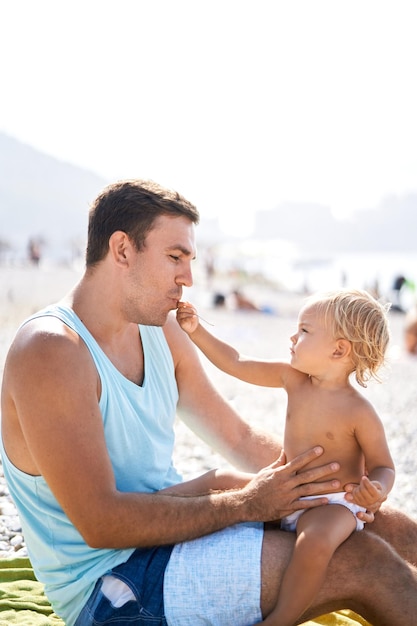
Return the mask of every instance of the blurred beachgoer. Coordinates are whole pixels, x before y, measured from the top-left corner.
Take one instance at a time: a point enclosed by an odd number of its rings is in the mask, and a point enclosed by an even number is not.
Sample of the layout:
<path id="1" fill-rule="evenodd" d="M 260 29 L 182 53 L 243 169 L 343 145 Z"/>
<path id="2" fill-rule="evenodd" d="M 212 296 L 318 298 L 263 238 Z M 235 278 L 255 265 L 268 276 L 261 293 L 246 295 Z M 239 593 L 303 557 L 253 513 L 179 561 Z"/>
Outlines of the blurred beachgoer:
<path id="1" fill-rule="evenodd" d="M 236 307 L 238 310 L 251 311 L 256 311 L 260 312 L 263 310 L 251 300 L 244 295 L 238 290 L 234 290 L 232 293 L 234 297 Z"/>
<path id="2" fill-rule="evenodd" d="M 213 299 L 213 306 L 216 308 L 222 308 L 226 306 L 226 298 L 224 294 L 222 293 L 218 292 L 214 294 Z"/>
<path id="3" fill-rule="evenodd" d="M 250 299 L 242 294 L 240 290 L 233 290 L 232 294 L 234 298 L 236 309 L 240 311 L 251 311 L 263 313 L 268 314 L 276 314 L 276 311 L 274 307 L 268 305 L 264 305 L 260 306 Z"/>
<path id="4" fill-rule="evenodd" d="M 28 254 L 30 262 L 34 265 L 38 266 L 40 262 L 41 256 L 41 252 L 39 243 L 35 240 L 36 239 L 31 238 L 28 243 Z"/>
<path id="5" fill-rule="evenodd" d="M 207 285 L 208 289 L 212 287 L 213 281 L 215 274 L 215 262 L 214 253 L 212 248 L 208 248 L 205 253 L 204 260 L 204 264 L 206 276 Z"/>
<path id="6" fill-rule="evenodd" d="M 181 302 L 177 311 L 178 322 L 205 356 L 224 372 L 252 384 L 285 388 L 288 395 L 288 404 L 284 446 L 287 459 L 292 459 L 315 444 L 322 444 L 329 456 L 340 463 L 339 479 L 342 489 L 326 494 L 331 504 L 307 511 L 299 510 L 281 520 L 281 529 L 297 532 L 297 538 L 293 554 L 282 581 L 276 607 L 262 624 L 269 625 L 290 626 L 295 624 L 314 599 L 324 580 L 328 565 L 336 549 L 356 530 L 363 530 L 364 524 L 355 515 L 387 496 L 393 486 L 395 471 L 382 424 L 372 406 L 349 382 L 353 372 L 359 384 L 365 387 L 368 379 L 377 376 L 377 371 L 383 363 L 389 337 L 387 314 L 388 306 L 383 306 L 365 291 L 342 290 L 309 298 L 299 314 L 298 330 L 291 338 L 291 363 L 256 360 L 240 354 L 228 344 L 217 339 L 200 324 L 193 306 Z M 235 485 L 229 471 L 223 480 L 220 471 L 212 488 L 225 488 Z M 187 493 L 187 483 L 180 487 Z M 350 494 L 346 500 L 346 489 Z"/>
<path id="7" fill-rule="evenodd" d="M 404 338 L 406 351 L 410 354 L 417 355 L 417 305 L 408 312 L 405 319 L 404 334 Z"/>
<path id="8" fill-rule="evenodd" d="M 327 454 L 327 463 L 303 469 L 324 453 L 318 444 L 286 464 L 279 441 L 271 434 L 246 423 L 213 387 L 192 342 L 177 324 L 174 314 L 184 288 L 192 286 L 192 261 L 196 256 L 195 227 L 199 214 L 193 205 L 177 193 L 149 181 L 120 181 L 104 189 L 90 209 L 85 272 L 72 291 L 60 301 L 31 316 L 20 327 L 8 353 L 3 374 L 0 449 L 5 477 L 16 505 L 32 565 L 54 609 L 69 626 L 124 623 L 159 626 L 195 626 L 203 624 L 246 626 L 269 614 L 275 605 L 282 572 L 295 542 L 293 534 L 265 528 L 263 522 L 278 519 L 300 508 L 314 508 L 327 501 L 325 496 L 316 500 L 300 500 L 304 496 L 337 490 L 339 465 Z M 417 532 L 417 525 L 407 517 L 378 503 L 361 518 L 371 522 L 379 509 L 370 533 L 359 533 L 338 550 L 331 562 L 326 580 L 305 619 L 348 606 L 358 609 L 368 621 L 382 625 L 410 626 L 417 613 Z M 174 427 L 177 411 L 185 423 L 234 465 L 249 473 L 235 489 L 187 497 L 161 493 L 162 489 L 182 481 L 173 464 Z"/>
<path id="9" fill-rule="evenodd" d="M 404 303 L 404 294 L 406 290 L 412 295 L 415 291 L 416 286 L 413 280 L 402 275 L 399 275 L 394 279 L 392 287 L 393 299 L 392 310 L 402 313 L 405 313 L 408 307 Z"/>
<path id="10" fill-rule="evenodd" d="M 394 280 L 392 286 L 393 298 L 392 309 L 401 312 L 405 312 L 402 305 L 402 301 L 401 297 L 402 291 L 407 282 L 406 276 L 401 275 L 397 275 Z"/>

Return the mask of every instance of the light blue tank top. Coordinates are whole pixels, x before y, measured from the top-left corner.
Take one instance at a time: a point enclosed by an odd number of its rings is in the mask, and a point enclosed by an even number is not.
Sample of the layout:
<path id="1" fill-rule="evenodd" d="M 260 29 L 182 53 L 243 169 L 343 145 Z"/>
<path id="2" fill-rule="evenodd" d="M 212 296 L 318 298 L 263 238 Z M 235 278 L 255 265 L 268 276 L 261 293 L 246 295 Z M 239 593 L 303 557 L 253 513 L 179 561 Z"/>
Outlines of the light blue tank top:
<path id="1" fill-rule="evenodd" d="M 172 357 L 162 329 L 158 327 L 139 326 L 144 355 L 144 381 L 141 387 L 126 379 L 112 364 L 82 322 L 71 309 L 60 305 L 54 305 L 30 317 L 53 316 L 59 318 L 79 335 L 88 347 L 99 373 L 102 389 L 99 405 L 102 415 L 107 446 L 119 491 L 152 492 L 182 481 L 181 477 L 173 466 L 174 424 L 178 394 Z M 89 547 L 68 519 L 43 478 L 25 474 L 14 466 L 7 457 L 0 437 L 0 448 L 5 476 L 19 515 L 29 555 L 37 577 L 44 583 L 46 593 L 54 610 L 69 626 L 73 624 L 91 593 L 98 578 L 112 568 L 128 559 L 133 550 L 96 549 Z M 71 480 L 71 467 L 67 475 Z"/>

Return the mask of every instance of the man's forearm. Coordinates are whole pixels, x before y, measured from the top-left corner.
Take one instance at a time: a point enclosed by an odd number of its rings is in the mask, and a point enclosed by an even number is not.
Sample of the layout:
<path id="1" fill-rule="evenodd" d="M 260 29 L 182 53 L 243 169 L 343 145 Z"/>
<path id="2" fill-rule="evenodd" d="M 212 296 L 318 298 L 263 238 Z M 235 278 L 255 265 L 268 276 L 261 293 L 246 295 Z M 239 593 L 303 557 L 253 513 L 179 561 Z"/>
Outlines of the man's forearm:
<path id="1" fill-rule="evenodd" d="M 134 494 L 118 493 L 115 500 L 104 507 L 106 513 L 101 516 L 103 523 L 97 523 L 97 515 L 92 515 L 89 522 L 84 523 L 84 527 L 79 529 L 85 540 L 92 547 L 98 548 L 119 549 L 133 547 L 145 547 L 177 543 L 205 535 L 236 523 L 247 520 L 250 516 L 243 494 L 238 490 L 198 496 L 179 496 L 168 493 L 144 494 Z"/>

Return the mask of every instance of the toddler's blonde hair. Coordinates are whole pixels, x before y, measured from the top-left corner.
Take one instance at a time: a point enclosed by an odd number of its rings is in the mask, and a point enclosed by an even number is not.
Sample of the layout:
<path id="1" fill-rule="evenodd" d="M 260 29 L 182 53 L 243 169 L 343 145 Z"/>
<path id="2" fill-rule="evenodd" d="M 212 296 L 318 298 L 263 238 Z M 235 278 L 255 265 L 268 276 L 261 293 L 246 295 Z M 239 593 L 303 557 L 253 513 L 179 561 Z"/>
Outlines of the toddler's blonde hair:
<path id="1" fill-rule="evenodd" d="M 389 303 L 383 304 L 374 298 L 371 294 L 364 290 L 357 290 L 344 289 L 336 291 L 316 294 L 306 299 L 306 306 L 312 306 L 330 327 L 332 334 L 335 339 L 341 338 L 350 341 L 352 348 L 351 358 L 356 379 L 360 386 L 366 387 L 366 383 L 372 378 L 380 381 L 377 372 L 384 363 L 386 350 L 389 342 L 390 336 L 388 319 Z"/>

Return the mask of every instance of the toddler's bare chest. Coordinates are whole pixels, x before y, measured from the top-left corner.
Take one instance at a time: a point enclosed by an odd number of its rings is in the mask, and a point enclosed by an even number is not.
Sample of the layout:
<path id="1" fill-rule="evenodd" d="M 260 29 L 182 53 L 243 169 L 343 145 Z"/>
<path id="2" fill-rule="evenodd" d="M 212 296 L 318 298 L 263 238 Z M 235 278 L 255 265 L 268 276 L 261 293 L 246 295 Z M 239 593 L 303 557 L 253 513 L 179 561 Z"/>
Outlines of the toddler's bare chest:
<path id="1" fill-rule="evenodd" d="M 326 394 L 308 393 L 293 396 L 288 402 L 286 422 L 286 432 L 288 436 L 315 445 L 321 441 L 333 442 L 337 445 L 354 436 L 353 417 L 348 401 L 344 401 L 343 394 Z"/>

